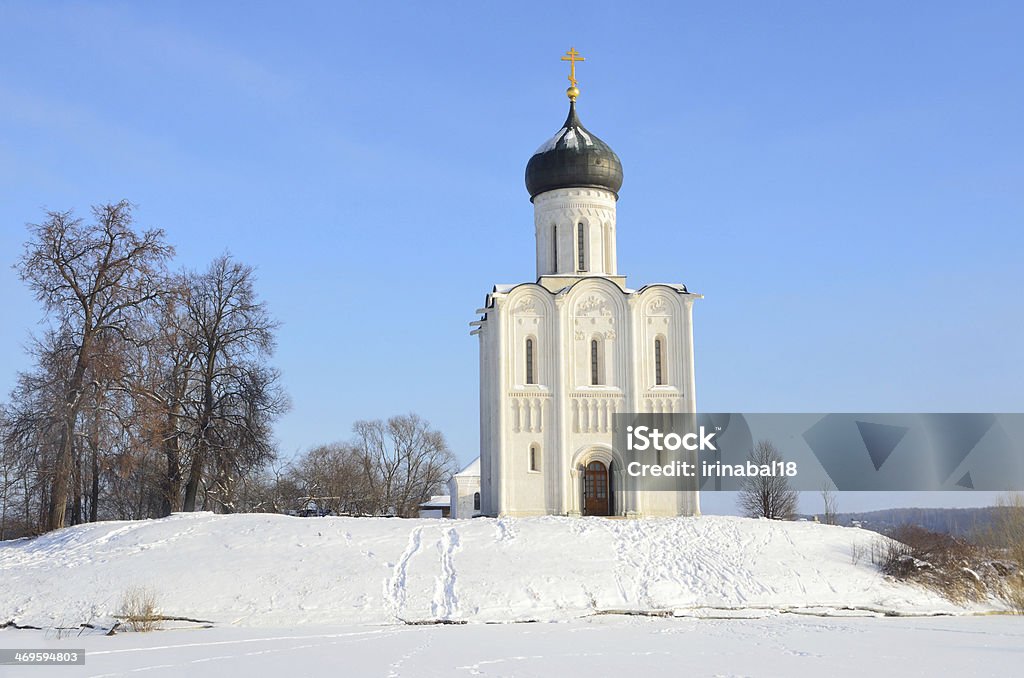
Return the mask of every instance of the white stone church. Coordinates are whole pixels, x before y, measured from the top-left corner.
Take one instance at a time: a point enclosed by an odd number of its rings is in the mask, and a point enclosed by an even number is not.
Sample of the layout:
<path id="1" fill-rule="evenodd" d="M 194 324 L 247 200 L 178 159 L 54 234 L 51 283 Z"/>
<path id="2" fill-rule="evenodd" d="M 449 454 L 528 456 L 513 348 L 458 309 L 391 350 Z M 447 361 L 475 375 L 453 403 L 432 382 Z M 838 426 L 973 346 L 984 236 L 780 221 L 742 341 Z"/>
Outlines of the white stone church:
<path id="1" fill-rule="evenodd" d="M 632 289 L 618 270 L 616 256 L 616 205 L 623 179 L 621 162 L 611 148 L 581 124 L 574 103 L 579 92 L 571 75 L 569 114 L 562 128 L 529 159 L 525 179 L 534 209 L 537 280 L 496 286 L 487 296 L 473 333 L 479 338 L 481 457 L 451 482 L 452 517 L 489 516 L 583 515 L 639 517 L 699 514 L 698 492 L 637 491 L 619 452 L 613 447 L 612 415 L 621 412 L 696 413 L 692 305 L 699 297 L 681 284 L 655 283 Z M 632 243 L 653 242 L 657 234 L 630 227 Z"/>

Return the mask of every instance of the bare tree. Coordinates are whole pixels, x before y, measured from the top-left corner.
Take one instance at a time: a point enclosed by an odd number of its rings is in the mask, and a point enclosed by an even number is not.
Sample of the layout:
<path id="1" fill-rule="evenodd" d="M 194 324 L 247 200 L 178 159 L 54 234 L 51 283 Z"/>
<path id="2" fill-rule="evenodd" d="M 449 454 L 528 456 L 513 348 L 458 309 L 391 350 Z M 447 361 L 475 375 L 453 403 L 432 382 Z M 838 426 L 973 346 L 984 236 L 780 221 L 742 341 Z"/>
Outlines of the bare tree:
<path id="1" fill-rule="evenodd" d="M 278 459 L 258 470 L 243 477 L 236 491 L 235 502 L 240 511 L 249 512 L 260 512 L 283 513 L 299 509 L 300 499 L 308 495 L 306 489 L 296 477 L 293 465 L 282 462 Z"/>
<path id="2" fill-rule="evenodd" d="M 45 222 L 28 225 L 31 237 L 17 266 L 19 273 L 45 307 L 54 322 L 69 339 L 72 349 L 72 367 L 55 414 L 58 425 L 56 446 L 45 525 L 48 530 L 64 526 L 75 470 L 75 445 L 79 415 L 86 390 L 94 386 L 86 381 L 89 374 L 103 358 L 106 340 L 111 337 L 130 342 L 146 306 L 160 295 L 163 265 L 173 251 L 164 241 L 162 231 L 154 229 L 139 233 L 134 229 L 131 204 L 124 202 L 93 207 L 94 223 L 86 224 L 69 212 L 48 212 Z"/>
<path id="3" fill-rule="evenodd" d="M 19 479 L 23 471 L 20 467 L 20 461 L 14 452 L 13 446 L 8 443 L 6 433 L 8 429 L 8 414 L 4 408 L 0 408 L 0 541 L 6 539 L 11 525 L 15 522 L 17 514 L 16 508 Z"/>
<path id="4" fill-rule="evenodd" d="M 288 408 L 288 401 L 280 387 L 278 372 L 262 363 L 274 349 L 274 331 L 279 325 L 270 318 L 264 302 L 258 301 L 253 285 L 254 270 L 225 254 L 215 259 L 206 273 L 188 275 L 182 301 L 188 316 L 187 328 L 195 351 L 195 362 L 188 413 L 196 437 L 189 458 L 183 505 L 183 511 L 194 511 L 205 478 L 204 500 L 213 499 L 222 510 L 233 511 L 232 487 L 239 474 L 269 462 L 274 455 L 270 426 L 273 420 Z"/>
<path id="5" fill-rule="evenodd" d="M 823 520 L 825 524 L 832 525 L 837 524 L 838 498 L 834 487 L 830 481 L 826 481 L 821 490 L 821 496 L 823 503 Z"/>
<path id="6" fill-rule="evenodd" d="M 797 512 L 799 493 L 791 488 L 787 478 L 782 474 L 749 476 L 745 477 L 739 494 L 739 505 L 747 517 L 761 517 L 784 520 L 792 519 Z M 761 440 L 756 443 L 749 456 L 749 461 L 759 467 L 779 467 L 784 459 L 771 441 Z"/>
<path id="7" fill-rule="evenodd" d="M 377 508 L 362 455 L 355 445 L 348 443 L 334 443 L 315 447 L 292 461 L 289 474 L 298 498 L 314 501 L 320 509 L 336 514 L 363 515 L 375 512 Z"/>
<path id="8" fill-rule="evenodd" d="M 73 348 L 64 331 L 51 329 L 33 342 L 30 350 L 36 359 L 36 367 L 32 370 L 18 374 L 16 385 L 12 392 L 11 403 L 5 410 L 2 441 L 20 472 L 21 515 L 26 533 L 37 533 L 46 529 L 46 513 L 51 489 L 62 414 L 60 406 L 66 396 L 68 379 L 73 363 Z"/>
<path id="9" fill-rule="evenodd" d="M 152 338 L 144 352 L 140 352 L 134 370 L 136 379 L 134 387 L 142 430 L 141 435 L 152 445 L 162 450 L 165 468 L 161 481 L 159 515 L 166 516 L 180 509 L 183 478 L 183 455 L 195 433 L 189 428 L 187 408 L 189 403 L 190 385 L 194 376 L 197 357 L 197 333 L 191 330 L 188 310 L 182 302 L 187 285 L 186 276 L 178 275 L 171 279 L 168 293 L 161 298 L 159 307 L 151 321 Z"/>
<path id="10" fill-rule="evenodd" d="M 418 505 L 442 488 L 455 470 L 455 459 L 442 433 L 431 428 L 429 423 L 414 414 L 393 416 L 385 422 L 379 420 L 355 422 L 354 429 L 356 435 L 353 445 L 363 462 L 369 489 L 376 504 L 375 513 L 411 517 L 417 515 Z"/>

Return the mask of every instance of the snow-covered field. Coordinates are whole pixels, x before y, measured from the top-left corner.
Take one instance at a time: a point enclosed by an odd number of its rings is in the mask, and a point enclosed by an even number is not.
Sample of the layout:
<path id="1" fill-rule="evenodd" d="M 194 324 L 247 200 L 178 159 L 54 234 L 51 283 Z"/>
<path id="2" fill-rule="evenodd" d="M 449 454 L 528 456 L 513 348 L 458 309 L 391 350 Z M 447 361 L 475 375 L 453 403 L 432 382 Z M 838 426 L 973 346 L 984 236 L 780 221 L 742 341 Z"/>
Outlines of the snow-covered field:
<path id="1" fill-rule="evenodd" d="M 801 678 L 887 676 L 1020 676 L 1024 650 L 1024 620 L 1018 617 L 824 618 L 775 613 L 764 619 L 722 620 L 600 616 L 561 623 L 445 626 L 309 627 L 286 629 L 222 628 L 197 631 L 171 631 L 106 637 L 96 634 L 55 640 L 53 632 L 0 630 L 0 647 L 86 648 L 86 666 L 21 669 L 0 666 L 0 675 L 69 678 L 130 675 L 151 678 L 373 676 L 383 678 L 485 676 L 549 677 L 554 676 L 790 676 Z"/>
<path id="2" fill-rule="evenodd" d="M 444 620 L 473 622 L 556 621 L 615 611 L 664 611 L 677 615 L 707 615 L 724 608 L 832 610 L 842 608 L 913 614 L 964 612 L 933 592 L 884 579 L 866 557 L 854 563 L 855 544 L 867 551 L 877 535 L 860 529 L 715 516 L 673 519 L 621 520 L 564 518 L 444 520 L 297 518 L 269 514 L 219 515 L 200 513 L 149 521 L 96 523 L 63 530 L 32 540 L 0 543 L 0 621 L 42 627 L 109 626 L 122 608 L 123 592 L 133 586 L 153 590 L 161 614 L 209 621 L 219 626 L 293 627 L 303 625 L 387 624 Z"/>
<path id="3" fill-rule="evenodd" d="M 646 520 L 564 519 L 477 519 L 469 521 L 323 518 L 302 519 L 273 515 L 182 514 L 164 520 L 89 524 L 28 540 L 0 543 L 0 625 L 0 648 L 86 648 L 86 666 L 24 669 L 0 666 L 0 675 L 65 676 L 141 675 L 154 676 L 501 676 L 610 675 L 638 671 L 654 675 L 806 676 L 837 675 L 1016 675 L 1024 655 L 1024 618 L 969 615 L 999 607 L 958 608 L 930 591 L 884 579 L 864 556 L 878 535 L 859 529 L 717 517 Z M 151 589 L 161 614 L 206 622 L 167 622 L 161 632 L 103 634 L 121 612 L 123 595 L 130 586 Z"/>

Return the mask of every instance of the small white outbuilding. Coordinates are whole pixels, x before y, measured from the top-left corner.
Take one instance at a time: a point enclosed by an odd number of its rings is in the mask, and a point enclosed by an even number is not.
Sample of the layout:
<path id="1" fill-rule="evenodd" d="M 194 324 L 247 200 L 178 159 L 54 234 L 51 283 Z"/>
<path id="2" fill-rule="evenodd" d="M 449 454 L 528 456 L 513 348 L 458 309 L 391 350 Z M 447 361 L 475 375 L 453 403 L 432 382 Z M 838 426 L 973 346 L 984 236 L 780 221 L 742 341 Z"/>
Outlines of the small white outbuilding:
<path id="1" fill-rule="evenodd" d="M 449 489 L 451 500 L 451 507 L 450 518 L 469 518 L 481 515 L 481 499 L 480 458 L 478 457 L 458 473 L 453 476 L 449 483 Z"/>
<path id="2" fill-rule="evenodd" d="M 446 495 L 433 495 L 428 501 L 418 504 L 418 518 L 446 518 L 450 517 L 451 498 Z"/>

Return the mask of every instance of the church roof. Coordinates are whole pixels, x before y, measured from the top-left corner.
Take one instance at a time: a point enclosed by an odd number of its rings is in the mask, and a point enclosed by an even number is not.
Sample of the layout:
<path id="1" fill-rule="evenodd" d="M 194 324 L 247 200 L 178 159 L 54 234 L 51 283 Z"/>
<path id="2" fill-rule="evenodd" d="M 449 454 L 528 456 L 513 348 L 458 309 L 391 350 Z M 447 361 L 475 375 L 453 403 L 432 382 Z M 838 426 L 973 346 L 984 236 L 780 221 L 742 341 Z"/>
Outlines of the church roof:
<path id="1" fill-rule="evenodd" d="M 481 472 L 480 465 L 480 457 L 478 457 L 455 475 L 458 476 L 480 476 Z"/>
<path id="2" fill-rule="evenodd" d="M 617 195 L 623 181 L 623 174 L 621 162 L 613 150 L 603 141 L 583 126 L 577 115 L 574 101 L 570 101 L 569 115 L 560 130 L 538 149 L 528 162 L 525 176 L 526 186 L 532 199 L 541 193 L 561 188 L 580 187 L 591 187 L 605 189 Z"/>

